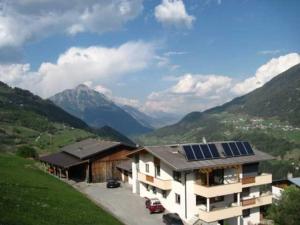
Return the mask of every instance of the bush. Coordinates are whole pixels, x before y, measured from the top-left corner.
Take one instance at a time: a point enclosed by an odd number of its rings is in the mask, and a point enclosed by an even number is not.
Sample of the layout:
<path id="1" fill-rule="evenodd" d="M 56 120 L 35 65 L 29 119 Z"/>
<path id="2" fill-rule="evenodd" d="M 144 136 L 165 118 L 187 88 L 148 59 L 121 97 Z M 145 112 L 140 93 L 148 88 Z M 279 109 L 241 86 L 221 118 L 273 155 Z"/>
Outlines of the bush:
<path id="1" fill-rule="evenodd" d="M 19 156 L 26 158 L 37 158 L 38 156 L 38 155 L 35 149 L 29 146 L 22 146 L 18 148 L 16 154 Z"/>

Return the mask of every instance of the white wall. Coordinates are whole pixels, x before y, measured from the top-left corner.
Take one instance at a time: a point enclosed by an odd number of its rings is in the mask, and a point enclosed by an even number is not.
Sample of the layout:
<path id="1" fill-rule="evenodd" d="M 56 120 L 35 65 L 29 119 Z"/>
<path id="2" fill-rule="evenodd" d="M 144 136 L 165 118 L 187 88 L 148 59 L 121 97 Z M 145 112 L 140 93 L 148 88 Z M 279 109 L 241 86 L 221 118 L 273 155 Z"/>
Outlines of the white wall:
<path id="1" fill-rule="evenodd" d="M 250 211 L 250 216 L 245 218 L 243 216 L 241 220 L 241 225 L 258 224 L 260 221 L 260 211 L 259 207 L 255 207 L 257 208 L 251 208 Z"/>
<path id="2" fill-rule="evenodd" d="M 272 195 L 274 199 L 278 200 L 281 198 L 282 192 L 285 191 L 281 188 L 274 186 L 272 186 Z"/>

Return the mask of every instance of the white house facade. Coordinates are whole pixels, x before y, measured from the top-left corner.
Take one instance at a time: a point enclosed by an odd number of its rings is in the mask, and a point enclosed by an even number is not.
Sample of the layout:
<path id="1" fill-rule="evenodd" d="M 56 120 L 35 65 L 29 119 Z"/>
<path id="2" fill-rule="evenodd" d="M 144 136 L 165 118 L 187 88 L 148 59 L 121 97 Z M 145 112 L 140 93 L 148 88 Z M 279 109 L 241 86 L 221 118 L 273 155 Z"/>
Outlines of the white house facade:
<path id="1" fill-rule="evenodd" d="M 242 144 L 246 142 L 224 142 L 222 143 L 216 143 L 145 147 L 131 154 L 132 160 L 132 191 L 142 197 L 154 198 L 158 198 L 168 211 L 178 213 L 182 219 L 191 224 L 207 224 L 211 225 L 224 224 L 239 225 L 260 224 L 260 208 L 272 203 L 272 193 L 268 192 L 262 192 L 261 186 L 271 184 L 272 180 L 271 174 L 258 174 L 258 165 L 260 161 L 271 159 L 271 156 L 256 150 L 246 151 L 250 145 Z"/>

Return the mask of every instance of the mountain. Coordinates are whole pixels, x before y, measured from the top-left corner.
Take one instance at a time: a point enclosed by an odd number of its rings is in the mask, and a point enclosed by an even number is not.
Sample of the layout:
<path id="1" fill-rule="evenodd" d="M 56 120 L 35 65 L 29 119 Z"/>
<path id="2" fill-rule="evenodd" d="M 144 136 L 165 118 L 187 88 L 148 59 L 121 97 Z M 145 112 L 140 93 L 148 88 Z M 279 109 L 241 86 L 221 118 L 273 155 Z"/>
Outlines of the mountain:
<path id="1" fill-rule="evenodd" d="M 86 123 L 70 114 L 57 106 L 49 100 L 44 100 L 26 90 L 23 90 L 19 88 L 12 88 L 0 81 L 0 151 L 13 151 L 20 145 L 28 144 L 35 147 L 40 152 L 44 152 L 55 151 L 64 145 L 89 137 L 99 137 L 105 139 L 117 141 L 128 141 L 128 143 L 133 143 L 129 139 L 116 131 L 111 130 L 107 128 L 103 128 L 97 130 L 89 127 Z"/>
<path id="2" fill-rule="evenodd" d="M 177 123 L 169 126 L 164 127 L 153 132 L 139 137 L 137 141 L 142 144 L 150 145 L 161 144 L 201 142 L 204 136 L 208 141 L 231 140 L 248 140 L 257 148 L 263 151 L 268 152 L 282 160 L 280 168 L 276 167 L 277 178 L 282 177 L 284 172 L 294 171 L 296 174 L 300 175 L 299 169 L 300 165 L 300 64 L 291 68 L 272 79 L 263 86 L 243 96 L 234 99 L 226 104 L 201 112 L 192 112 L 187 115 Z M 279 174 L 280 169 L 285 170 Z"/>
<path id="3" fill-rule="evenodd" d="M 91 127 L 100 128 L 104 126 L 108 126 L 126 135 L 134 135 L 139 134 L 146 133 L 152 130 L 151 128 L 145 126 L 140 123 L 123 109 L 110 100 L 104 95 L 98 92 L 91 89 L 85 85 L 80 85 L 73 89 L 69 89 L 57 94 L 50 98 L 56 105 L 62 108 L 71 114 L 81 119 L 91 126 Z"/>
<path id="4" fill-rule="evenodd" d="M 180 117 L 174 114 L 161 112 L 153 113 L 150 115 L 147 114 L 142 112 L 136 108 L 131 106 L 125 105 L 122 106 L 123 111 L 124 110 L 137 120 L 140 123 L 146 127 L 153 128 L 160 128 L 174 123 L 178 121 Z"/>

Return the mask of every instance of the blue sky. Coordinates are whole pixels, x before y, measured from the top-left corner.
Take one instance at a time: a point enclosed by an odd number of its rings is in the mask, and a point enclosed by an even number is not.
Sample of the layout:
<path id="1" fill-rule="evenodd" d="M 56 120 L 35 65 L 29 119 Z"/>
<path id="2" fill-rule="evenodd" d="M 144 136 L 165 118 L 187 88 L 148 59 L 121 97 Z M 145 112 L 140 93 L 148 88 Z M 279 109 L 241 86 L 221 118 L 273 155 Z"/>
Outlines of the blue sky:
<path id="1" fill-rule="evenodd" d="M 259 87 L 279 73 L 300 62 L 300 15 L 300 2 L 296 0 L 283 1 L 251 0 L 189 0 L 185 1 L 171 0 L 144 1 L 140 0 L 115 0 L 111 1 L 97 0 L 80 1 L 76 0 L 62 2 L 57 0 L 33 1 L 17 0 L 13 2 L 2 0 L 0 4 L 0 80 L 16 86 L 28 89 L 45 98 L 65 89 L 73 87 L 83 82 L 121 104 L 129 104 L 149 113 L 159 111 L 183 114 L 195 110 L 202 110 L 222 103 Z"/>

